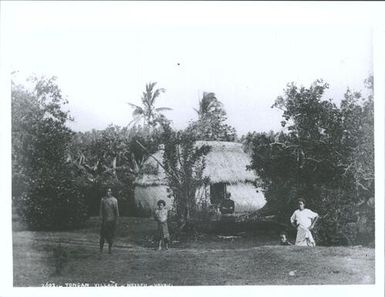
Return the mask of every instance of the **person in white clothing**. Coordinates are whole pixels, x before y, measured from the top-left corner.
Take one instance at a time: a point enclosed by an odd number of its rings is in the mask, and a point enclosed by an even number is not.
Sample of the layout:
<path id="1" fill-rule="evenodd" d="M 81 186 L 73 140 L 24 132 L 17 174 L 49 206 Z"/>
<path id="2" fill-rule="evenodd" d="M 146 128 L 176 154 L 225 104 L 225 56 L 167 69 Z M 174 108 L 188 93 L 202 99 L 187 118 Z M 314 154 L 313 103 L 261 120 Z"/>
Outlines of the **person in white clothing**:
<path id="1" fill-rule="evenodd" d="M 299 208 L 293 214 L 290 219 L 292 225 L 297 229 L 297 233 L 295 245 L 302 246 L 308 246 L 315 247 L 315 242 L 313 237 L 311 231 L 314 227 L 319 217 L 318 214 L 309 209 L 305 208 L 305 201 L 301 197 L 298 201 Z"/>

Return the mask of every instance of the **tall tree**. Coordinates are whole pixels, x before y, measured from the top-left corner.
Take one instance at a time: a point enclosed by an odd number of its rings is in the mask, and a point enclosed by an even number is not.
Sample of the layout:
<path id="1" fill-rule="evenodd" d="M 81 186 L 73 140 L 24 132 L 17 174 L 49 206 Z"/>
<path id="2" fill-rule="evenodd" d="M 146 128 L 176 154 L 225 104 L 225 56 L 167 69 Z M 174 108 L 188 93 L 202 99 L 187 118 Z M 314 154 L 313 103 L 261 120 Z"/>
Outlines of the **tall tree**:
<path id="1" fill-rule="evenodd" d="M 132 103 L 127 103 L 134 109 L 132 115 L 133 115 L 133 119 L 130 124 L 136 123 L 140 120 L 143 120 L 143 123 L 151 127 L 154 127 L 166 120 L 165 116 L 160 112 L 168 110 L 173 110 L 168 107 L 160 107 L 156 108 L 155 103 L 157 99 L 161 94 L 165 92 L 164 88 L 155 89 L 157 82 L 151 82 L 146 85 L 146 89 L 143 93 L 141 98 L 142 106 L 139 106 Z"/>
<path id="2" fill-rule="evenodd" d="M 309 88 L 299 87 L 290 83 L 282 96 L 278 97 L 273 106 L 283 111 L 282 126 L 287 127 L 287 133 L 271 134 L 249 134 L 246 138 L 247 147 L 252 150 L 252 162 L 250 166 L 262 179 L 269 205 L 275 208 L 282 220 L 287 222 L 287 218 L 294 207 L 297 195 L 304 196 L 312 207 L 319 210 L 322 217 L 318 234 L 325 243 L 355 243 L 359 238 L 358 227 L 364 216 L 368 229 L 363 232 L 373 239 L 374 210 L 373 206 L 374 186 L 373 102 L 371 94 L 367 99 L 359 92 L 347 91 L 339 107 L 331 101 L 322 98 L 329 85 L 318 79 Z"/>
<path id="3" fill-rule="evenodd" d="M 64 124 L 71 119 L 68 111 L 64 111 L 63 107 L 67 102 L 56 82 L 56 78 L 31 77 L 32 88 L 28 88 L 12 83 L 12 152 L 13 196 L 15 205 L 21 216 L 31 228 L 44 229 L 60 229 L 80 226 L 87 217 L 83 196 L 77 184 L 77 172 L 66 161 L 69 146 L 73 132 Z"/>
<path id="4" fill-rule="evenodd" d="M 165 170 L 167 181 L 171 194 L 174 198 L 174 204 L 181 228 L 187 224 L 191 226 L 191 219 L 193 216 L 197 205 L 195 197 L 197 189 L 209 181 L 203 177 L 203 171 L 205 167 L 205 156 L 210 151 L 210 147 L 206 145 L 199 147 L 195 147 L 195 138 L 191 133 L 184 131 L 173 131 L 169 125 L 165 125 L 163 134 L 164 144 L 163 166 Z"/>
<path id="5" fill-rule="evenodd" d="M 195 134 L 195 135 L 198 140 L 209 140 L 230 141 L 234 141 L 236 138 L 236 132 L 234 128 L 225 123 L 227 119 L 227 116 L 222 103 L 216 98 L 215 94 L 211 92 L 208 93 L 204 92 L 202 98 L 199 102 L 199 108 L 194 110 L 198 113 L 198 120 L 191 122 L 188 128 L 189 131 Z"/>

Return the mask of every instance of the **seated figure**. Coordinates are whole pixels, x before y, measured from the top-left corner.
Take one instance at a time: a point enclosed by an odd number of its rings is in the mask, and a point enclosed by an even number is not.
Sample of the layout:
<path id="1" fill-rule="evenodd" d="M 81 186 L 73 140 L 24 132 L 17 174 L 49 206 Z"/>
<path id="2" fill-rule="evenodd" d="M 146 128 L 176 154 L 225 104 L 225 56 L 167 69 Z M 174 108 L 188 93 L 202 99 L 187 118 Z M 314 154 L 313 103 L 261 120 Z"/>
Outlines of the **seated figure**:
<path id="1" fill-rule="evenodd" d="M 231 197 L 231 193 L 226 193 L 225 198 L 220 204 L 219 207 L 221 214 L 233 214 L 234 212 L 234 201 L 229 197 Z"/>

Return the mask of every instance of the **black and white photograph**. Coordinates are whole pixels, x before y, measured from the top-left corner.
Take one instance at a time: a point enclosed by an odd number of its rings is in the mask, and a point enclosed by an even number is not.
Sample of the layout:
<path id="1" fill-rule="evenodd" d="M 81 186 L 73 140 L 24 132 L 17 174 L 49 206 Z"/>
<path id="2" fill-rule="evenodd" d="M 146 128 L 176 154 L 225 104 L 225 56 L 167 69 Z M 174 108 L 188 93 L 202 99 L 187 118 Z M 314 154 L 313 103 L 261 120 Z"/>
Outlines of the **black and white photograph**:
<path id="1" fill-rule="evenodd" d="M 293 295 L 383 296 L 384 292 L 384 149 L 384 100 L 385 4 L 372 2 L 262 2 L 72 1 L 1 1 L 0 6 L 1 97 L 10 98 L 1 102 L 2 228 L 4 246 L 1 251 L 4 296 L 60 294 L 112 293 L 168 296 L 218 294 L 224 296 L 266 294 Z"/>

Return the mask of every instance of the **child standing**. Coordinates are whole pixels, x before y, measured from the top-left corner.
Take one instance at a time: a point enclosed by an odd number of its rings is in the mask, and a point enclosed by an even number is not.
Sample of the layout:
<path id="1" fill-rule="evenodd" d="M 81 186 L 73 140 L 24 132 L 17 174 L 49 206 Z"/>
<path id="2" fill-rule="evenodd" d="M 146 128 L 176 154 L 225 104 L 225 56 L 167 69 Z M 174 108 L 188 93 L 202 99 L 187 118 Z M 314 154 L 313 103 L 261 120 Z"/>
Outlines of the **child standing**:
<path id="1" fill-rule="evenodd" d="M 167 203 L 163 200 L 159 200 L 157 203 L 158 208 L 155 211 L 154 217 L 158 224 L 159 243 L 158 250 L 162 250 L 162 244 L 166 250 L 168 249 L 169 239 L 170 238 L 169 233 L 167 221 L 168 215 L 168 211 L 165 207 Z"/>

